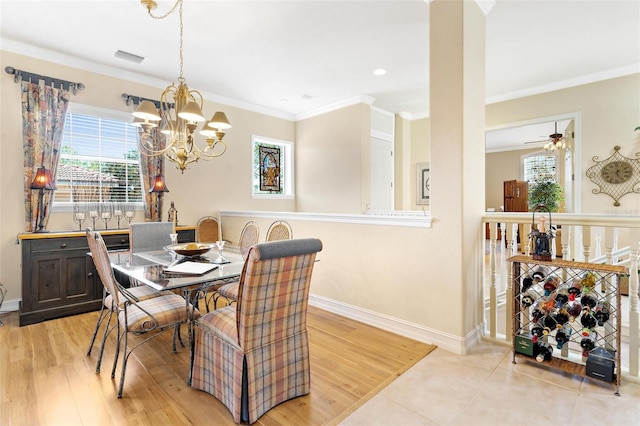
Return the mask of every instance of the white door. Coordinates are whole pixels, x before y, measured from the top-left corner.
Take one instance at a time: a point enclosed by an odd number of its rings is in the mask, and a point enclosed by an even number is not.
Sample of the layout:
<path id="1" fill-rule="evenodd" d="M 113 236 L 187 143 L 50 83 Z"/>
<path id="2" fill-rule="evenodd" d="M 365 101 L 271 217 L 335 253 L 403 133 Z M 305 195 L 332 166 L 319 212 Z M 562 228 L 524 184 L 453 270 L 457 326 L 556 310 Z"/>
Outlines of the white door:
<path id="1" fill-rule="evenodd" d="M 393 165 L 393 142 L 373 137 L 371 139 L 371 197 L 370 210 L 375 211 L 387 210 L 386 211 L 394 210 Z"/>

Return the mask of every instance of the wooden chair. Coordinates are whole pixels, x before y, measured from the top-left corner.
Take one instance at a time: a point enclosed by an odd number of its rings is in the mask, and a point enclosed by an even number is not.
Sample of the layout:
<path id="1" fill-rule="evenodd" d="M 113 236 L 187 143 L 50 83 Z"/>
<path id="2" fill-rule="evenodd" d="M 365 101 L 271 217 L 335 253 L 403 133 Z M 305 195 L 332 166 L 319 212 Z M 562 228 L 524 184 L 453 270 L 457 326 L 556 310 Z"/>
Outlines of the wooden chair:
<path id="1" fill-rule="evenodd" d="M 144 300 L 139 300 L 115 280 L 105 244 L 100 234 L 87 228 L 86 233 L 93 260 L 100 279 L 112 299 L 110 305 L 116 317 L 116 322 L 114 326 L 118 331 L 116 348 L 111 377 L 114 378 L 121 348 L 123 353 L 120 382 L 117 393 L 118 399 L 122 396 L 128 360 L 131 354 L 138 346 L 167 331 L 172 330 L 191 319 L 197 319 L 200 315 L 199 311 L 192 306 L 187 304 L 184 298 L 171 292 Z M 128 337 L 130 333 L 138 336 L 147 335 L 144 339 L 136 343 L 132 348 L 128 349 Z M 174 333 L 174 351 L 176 350 L 175 337 Z"/>
<path id="2" fill-rule="evenodd" d="M 271 241 L 284 240 L 292 239 L 293 237 L 291 226 L 288 222 L 281 220 L 272 223 L 269 228 L 267 232 L 265 241 L 267 242 Z"/>
<path id="3" fill-rule="evenodd" d="M 218 309 L 204 315 L 195 322 L 195 342 L 192 348 L 192 387 L 210 393 L 223 403 L 232 413 L 235 422 L 245 421 L 252 423 L 274 406 L 292 398 L 307 394 L 310 390 L 310 368 L 308 334 L 306 325 L 309 290 L 316 253 L 322 250 L 321 240 L 309 238 L 256 244 L 250 250 L 240 279 L 237 304 Z"/>
<path id="4" fill-rule="evenodd" d="M 210 216 L 207 216 L 200 218 L 196 225 L 196 241 L 205 243 L 203 242 L 214 243 L 220 240 L 221 236 L 219 233 L 219 223 L 217 219 Z"/>

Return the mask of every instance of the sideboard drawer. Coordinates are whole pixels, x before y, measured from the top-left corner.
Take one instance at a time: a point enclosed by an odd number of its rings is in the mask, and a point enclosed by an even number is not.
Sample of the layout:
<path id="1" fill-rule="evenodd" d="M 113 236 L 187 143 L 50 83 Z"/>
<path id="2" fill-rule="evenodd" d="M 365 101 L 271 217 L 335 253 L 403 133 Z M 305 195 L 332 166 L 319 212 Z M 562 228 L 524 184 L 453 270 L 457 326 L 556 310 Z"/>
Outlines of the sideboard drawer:
<path id="1" fill-rule="evenodd" d="M 121 235 L 103 235 L 103 239 L 108 249 L 111 250 L 120 249 L 129 247 L 129 234 L 123 234 Z"/>
<path id="2" fill-rule="evenodd" d="M 32 253 L 57 252 L 62 250 L 64 251 L 78 249 L 89 249 L 86 237 L 71 237 L 69 238 L 54 238 L 48 239 L 32 240 L 30 244 L 30 252 Z"/>

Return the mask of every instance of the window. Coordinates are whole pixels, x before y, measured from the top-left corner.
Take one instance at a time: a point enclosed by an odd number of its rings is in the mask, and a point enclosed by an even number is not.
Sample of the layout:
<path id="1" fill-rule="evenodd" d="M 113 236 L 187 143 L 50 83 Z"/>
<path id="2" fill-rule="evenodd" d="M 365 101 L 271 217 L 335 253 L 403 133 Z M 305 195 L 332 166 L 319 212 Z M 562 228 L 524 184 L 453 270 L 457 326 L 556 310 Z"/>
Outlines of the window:
<path id="1" fill-rule="evenodd" d="M 551 182 L 555 183 L 557 180 L 557 157 L 554 155 L 549 155 L 541 153 L 534 154 L 524 157 L 523 162 L 523 180 L 524 180 L 530 183 L 547 182 Z"/>
<path id="2" fill-rule="evenodd" d="M 143 200 L 139 160 L 137 128 L 131 125 L 127 119 L 106 117 L 101 114 L 89 115 L 68 111 L 66 116 L 56 180 L 57 189 L 54 196 L 53 205 L 59 211 L 97 203 L 104 204 L 118 204 L 141 205 Z"/>
<path id="3" fill-rule="evenodd" d="M 253 191 L 252 193 L 254 198 L 293 198 L 293 143 L 289 142 L 256 136 L 252 136 L 253 160 L 253 165 L 252 169 L 253 173 Z"/>

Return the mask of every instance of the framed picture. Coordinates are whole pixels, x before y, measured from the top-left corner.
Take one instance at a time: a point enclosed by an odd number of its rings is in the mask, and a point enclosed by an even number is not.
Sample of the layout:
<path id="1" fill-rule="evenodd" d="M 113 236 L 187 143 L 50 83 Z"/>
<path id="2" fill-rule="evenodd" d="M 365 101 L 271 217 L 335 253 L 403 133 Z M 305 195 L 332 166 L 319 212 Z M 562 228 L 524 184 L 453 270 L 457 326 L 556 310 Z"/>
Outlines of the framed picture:
<path id="1" fill-rule="evenodd" d="M 259 151 L 260 171 L 260 191 L 280 191 L 281 187 L 280 170 L 280 159 L 281 151 L 279 147 L 271 147 L 260 145 L 258 147 Z"/>
<path id="2" fill-rule="evenodd" d="M 428 161 L 427 163 L 418 163 L 416 176 L 417 176 L 417 196 L 416 205 L 429 205 L 430 195 L 430 169 Z"/>

